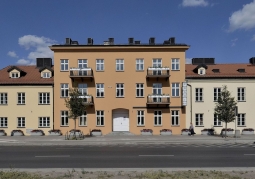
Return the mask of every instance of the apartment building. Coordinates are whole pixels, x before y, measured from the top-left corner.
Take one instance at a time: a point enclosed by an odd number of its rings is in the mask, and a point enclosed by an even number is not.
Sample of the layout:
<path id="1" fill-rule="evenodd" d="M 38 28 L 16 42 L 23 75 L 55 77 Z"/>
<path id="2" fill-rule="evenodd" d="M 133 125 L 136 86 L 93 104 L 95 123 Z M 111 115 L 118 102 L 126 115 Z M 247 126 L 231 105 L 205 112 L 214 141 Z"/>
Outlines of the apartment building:
<path id="1" fill-rule="evenodd" d="M 53 45 L 49 48 L 54 52 L 54 129 L 59 129 L 64 133 L 74 128 L 74 120 L 68 118 L 68 110 L 65 105 L 65 98 L 68 98 L 68 92 L 70 88 L 79 88 L 82 94 L 86 96 L 87 108 L 85 114 L 78 119 L 76 128 L 82 130 L 84 134 L 89 134 L 92 129 L 101 129 L 103 135 L 116 131 L 128 131 L 139 136 L 141 129 L 152 129 L 154 135 L 160 134 L 160 129 L 172 129 L 173 134 L 181 134 L 181 129 L 186 127 L 186 120 L 185 103 L 183 106 L 181 97 L 182 84 L 185 80 L 185 51 L 189 49 L 188 45 L 175 43 L 175 38 L 171 38 L 159 44 L 155 43 L 155 38 L 150 38 L 148 44 L 143 44 L 139 41 L 129 37 L 127 44 L 115 44 L 113 37 L 101 44 L 94 44 L 92 38 L 87 38 L 87 43 L 81 44 L 77 41 L 73 41 L 69 38 L 66 38 L 66 43 L 62 45 Z"/>
<path id="2" fill-rule="evenodd" d="M 191 121 L 195 127 L 195 133 L 200 134 L 202 129 L 207 128 L 214 128 L 217 133 L 221 133 L 221 129 L 225 127 L 225 123 L 221 122 L 215 114 L 214 116 L 214 108 L 223 86 L 226 85 L 232 96 L 237 101 L 238 113 L 237 120 L 228 124 L 228 128 L 235 129 L 235 123 L 236 125 L 236 129 L 241 131 L 244 128 L 255 128 L 254 116 L 255 116 L 254 104 L 255 98 L 254 92 L 255 86 L 255 57 L 249 59 L 249 63 L 245 64 L 215 64 L 215 58 L 192 58 L 192 64 L 186 64 L 186 79 L 188 83 L 188 98 L 186 125 L 188 127 Z"/>
<path id="3" fill-rule="evenodd" d="M 30 131 L 37 129 L 43 130 L 47 136 L 49 130 L 53 128 L 53 82 L 54 84 L 53 75 L 53 68 L 51 64 L 51 59 L 41 58 L 37 58 L 37 65 L 29 66 L 8 66 L 0 70 L 0 129 L 5 131 L 7 135 L 11 135 L 12 130 L 21 130 L 26 135 L 30 135 Z"/>

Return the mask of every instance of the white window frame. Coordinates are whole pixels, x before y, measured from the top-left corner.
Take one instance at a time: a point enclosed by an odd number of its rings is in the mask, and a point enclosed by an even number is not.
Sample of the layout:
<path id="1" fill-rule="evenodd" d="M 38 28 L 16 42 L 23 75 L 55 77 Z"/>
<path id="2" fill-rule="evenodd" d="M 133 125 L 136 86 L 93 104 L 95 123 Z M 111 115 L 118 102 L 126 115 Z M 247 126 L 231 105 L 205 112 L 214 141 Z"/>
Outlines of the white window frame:
<path id="1" fill-rule="evenodd" d="M 171 125 L 174 126 L 179 126 L 180 125 L 180 121 L 179 110 L 172 110 L 171 113 Z"/>
<path id="2" fill-rule="evenodd" d="M 125 93 L 124 88 L 124 83 L 116 83 L 116 97 L 118 98 L 122 98 L 126 95 L 125 94 L 124 91 Z"/>
<path id="3" fill-rule="evenodd" d="M 60 123 L 61 125 L 59 126 L 69 126 L 69 122 L 68 111 L 64 111 L 64 110 L 60 112 L 60 121 L 61 119 Z"/>
<path id="4" fill-rule="evenodd" d="M 195 101 L 198 102 L 203 102 L 203 88 L 195 88 Z"/>
<path id="5" fill-rule="evenodd" d="M 25 119 L 25 117 L 17 117 L 17 128 L 23 128 L 27 126 L 24 124 L 26 124 Z M 19 127 L 19 125 L 20 125 L 20 126 Z"/>
<path id="6" fill-rule="evenodd" d="M 116 71 L 124 71 L 124 59 L 116 59 Z"/>
<path id="7" fill-rule="evenodd" d="M 85 83 L 79 83 L 78 85 L 78 89 L 82 96 L 83 95 L 88 95 L 88 85 Z"/>
<path id="8" fill-rule="evenodd" d="M 63 83 L 64 84 L 60 84 L 60 97 L 69 97 L 69 84 Z"/>
<path id="9" fill-rule="evenodd" d="M 43 78 L 50 78 L 51 77 L 50 72 L 43 72 L 42 71 L 43 75 L 42 74 Z"/>
<path id="10" fill-rule="evenodd" d="M 237 90 L 237 101 L 241 102 L 242 101 L 246 101 L 246 88 L 244 87 L 238 87 Z"/>
<path id="11" fill-rule="evenodd" d="M 11 78 L 19 78 L 19 76 L 18 72 L 11 72 Z"/>
<path id="12" fill-rule="evenodd" d="M 104 59 L 96 59 L 96 71 L 104 71 Z"/>
<path id="13" fill-rule="evenodd" d="M 214 126 L 222 126 L 222 120 L 221 122 L 218 118 L 218 115 L 214 114 Z"/>
<path id="14" fill-rule="evenodd" d="M 25 101 L 26 101 L 26 97 L 24 92 L 18 92 L 17 95 L 17 104 L 26 104 Z"/>
<path id="15" fill-rule="evenodd" d="M 178 58 L 174 58 L 170 61 L 172 62 L 171 66 L 171 70 L 173 71 L 178 70 L 180 70 L 180 59 Z"/>
<path id="16" fill-rule="evenodd" d="M 144 84 L 142 83 L 136 83 L 136 97 L 144 97 Z"/>
<path id="17" fill-rule="evenodd" d="M 48 92 L 40 92 L 39 95 L 39 100 L 38 104 L 50 104 L 50 93 Z"/>
<path id="18" fill-rule="evenodd" d="M 104 111 L 102 110 L 97 110 L 96 113 L 96 126 L 104 126 L 105 124 Z"/>
<path id="19" fill-rule="evenodd" d="M 79 117 L 79 126 L 87 126 L 87 112 L 85 111 L 83 115 Z"/>
<path id="20" fill-rule="evenodd" d="M 162 126 L 162 111 L 160 110 L 155 110 L 154 113 L 154 126 Z"/>
<path id="21" fill-rule="evenodd" d="M 246 126 L 246 114 L 244 113 L 238 113 L 237 118 L 237 126 L 241 126 L 239 127 L 243 126 Z"/>
<path id="22" fill-rule="evenodd" d="M 215 89 L 214 87 L 214 93 L 213 91 L 214 95 L 214 101 L 217 102 L 219 97 L 221 96 L 221 88 L 220 87 L 216 87 Z"/>
<path id="23" fill-rule="evenodd" d="M 86 59 L 78 59 L 78 68 L 88 68 L 88 60 Z"/>
<path id="24" fill-rule="evenodd" d="M 180 97 L 180 83 L 172 83 L 172 97 Z"/>
<path id="25" fill-rule="evenodd" d="M 7 105 L 8 103 L 8 93 L 0 93 L 0 105 Z"/>
<path id="26" fill-rule="evenodd" d="M 105 93 L 104 88 L 104 83 L 97 83 L 96 86 L 96 97 L 104 97 Z"/>
<path id="27" fill-rule="evenodd" d="M 202 113 L 196 113 L 195 116 L 195 126 L 204 126 L 204 114 Z"/>
<path id="28" fill-rule="evenodd" d="M 157 68 L 159 68 L 158 70 L 153 70 L 153 75 L 161 75 L 162 74 L 162 70 L 160 68 L 163 68 L 162 67 L 162 59 L 160 58 L 154 58 L 152 61 L 152 67 Z"/>
<path id="29" fill-rule="evenodd" d="M 144 59 L 143 58 L 140 58 L 136 59 L 136 71 L 144 71 Z"/>
<path id="30" fill-rule="evenodd" d="M 142 110 L 137 110 L 137 126 L 145 126 L 145 113 L 144 112 L 146 111 Z"/>
<path id="31" fill-rule="evenodd" d="M 8 118 L 6 117 L 0 117 L 0 126 L 1 128 L 5 128 L 8 127 Z"/>
<path id="32" fill-rule="evenodd" d="M 50 126 L 50 117 L 38 117 L 38 127 L 41 128 L 49 128 Z"/>
<path id="33" fill-rule="evenodd" d="M 67 59 L 62 59 L 60 60 L 61 68 L 60 66 L 60 71 L 68 71 L 69 69 L 69 60 Z"/>

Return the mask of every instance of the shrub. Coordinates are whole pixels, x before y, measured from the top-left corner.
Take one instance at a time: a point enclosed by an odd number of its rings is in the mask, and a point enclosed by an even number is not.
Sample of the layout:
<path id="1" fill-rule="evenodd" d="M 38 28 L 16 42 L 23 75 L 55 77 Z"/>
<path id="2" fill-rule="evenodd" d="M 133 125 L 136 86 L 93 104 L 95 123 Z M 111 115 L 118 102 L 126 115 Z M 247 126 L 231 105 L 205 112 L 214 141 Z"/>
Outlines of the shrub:
<path id="1" fill-rule="evenodd" d="M 188 131 L 190 130 L 185 128 L 180 131 L 182 132 L 190 132 Z"/>
<path id="2" fill-rule="evenodd" d="M 90 132 L 101 132 L 101 129 L 94 129 Z"/>
<path id="3" fill-rule="evenodd" d="M 248 131 L 253 132 L 255 130 L 252 128 L 246 128 L 241 131 Z"/>
<path id="4" fill-rule="evenodd" d="M 62 132 L 58 129 L 53 129 L 48 131 L 50 133 L 60 133 Z"/>
<path id="5" fill-rule="evenodd" d="M 172 132 L 172 130 L 170 129 L 164 129 L 160 130 L 160 132 Z"/>
<path id="6" fill-rule="evenodd" d="M 227 131 L 234 131 L 234 129 L 228 128 L 227 127 Z M 226 131 L 226 129 L 224 128 L 220 131 Z"/>
<path id="7" fill-rule="evenodd" d="M 148 132 L 153 133 L 153 130 L 151 129 L 142 129 L 141 132 Z"/>

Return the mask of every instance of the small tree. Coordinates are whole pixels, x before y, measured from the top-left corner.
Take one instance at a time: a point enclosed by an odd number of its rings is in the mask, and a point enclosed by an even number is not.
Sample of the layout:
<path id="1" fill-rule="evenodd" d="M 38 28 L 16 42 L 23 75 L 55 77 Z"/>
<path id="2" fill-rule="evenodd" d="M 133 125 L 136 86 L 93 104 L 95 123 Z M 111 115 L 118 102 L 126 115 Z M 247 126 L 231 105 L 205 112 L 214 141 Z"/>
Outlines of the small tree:
<path id="1" fill-rule="evenodd" d="M 69 110 L 69 116 L 67 117 L 74 119 L 75 127 L 75 131 L 76 129 L 76 119 L 84 114 L 87 107 L 84 103 L 84 97 L 81 92 L 80 92 L 78 88 L 70 88 L 69 91 L 69 98 L 66 98 L 65 100 L 65 104 L 66 106 Z"/>
<path id="2" fill-rule="evenodd" d="M 214 109 L 214 113 L 217 115 L 219 120 L 223 122 L 225 122 L 225 136 L 226 138 L 227 127 L 227 123 L 233 122 L 235 119 L 235 108 L 237 104 L 237 103 L 234 98 L 235 97 L 231 97 L 231 95 L 229 91 L 228 92 L 227 87 L 225 84 L 222 89 L 221 93 L 218 98 L 218 100 Z"/>

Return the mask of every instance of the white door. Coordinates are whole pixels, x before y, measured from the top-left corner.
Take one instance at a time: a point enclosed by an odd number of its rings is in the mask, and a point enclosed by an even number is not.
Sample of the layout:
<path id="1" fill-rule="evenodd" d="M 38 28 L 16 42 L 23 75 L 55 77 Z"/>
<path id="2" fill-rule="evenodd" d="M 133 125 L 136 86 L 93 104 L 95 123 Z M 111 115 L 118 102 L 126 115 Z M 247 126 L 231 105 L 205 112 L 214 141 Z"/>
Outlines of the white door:
<path id="1" fill-rule="evenodd" d="M 113 131 L 129 131 L 129 118 L 128 111 L 126 110 L 119 111 L 117 110 L 113 112 Z"/>

